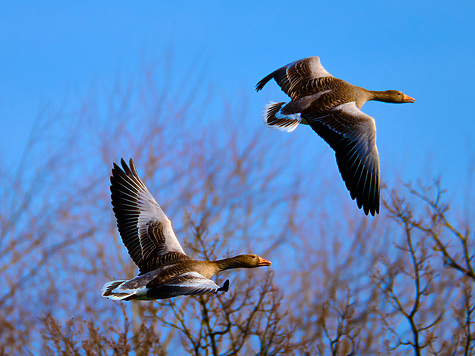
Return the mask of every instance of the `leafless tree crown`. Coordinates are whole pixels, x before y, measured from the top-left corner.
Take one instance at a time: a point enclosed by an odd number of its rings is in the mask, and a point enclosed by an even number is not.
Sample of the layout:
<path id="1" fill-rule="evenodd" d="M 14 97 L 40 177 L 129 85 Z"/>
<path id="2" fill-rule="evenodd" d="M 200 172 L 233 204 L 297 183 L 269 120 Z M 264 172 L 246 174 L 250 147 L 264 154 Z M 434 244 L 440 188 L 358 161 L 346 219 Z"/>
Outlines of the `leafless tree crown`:
<path id="1" fill-rule="evenodd" d="M 0 355 L 178 355 L 474 355 L 474 297 L 473 234 L 470 223 L 456 202 L 449 203 L 442 179 L 384 189 L 381 216 L 365 218 L 347 196 L 335 170 L 315 168 L 330 156 L 305 151 L 305 127 L 288 136 L 258 126 L 260 113 L 243 112 L 243 97 L 223 105 L 211 91 L 200 86 L 201 79 L 192 69 L 172 81 L 169 67 L 146 67 L 143 75 L 126 83 L 118 81 L 108 96 L 86 98 L 78 110 L 70 112 L 41 111 L 20 164 L 13 171 L 3 167 L 0 206 L 0 270 L 4 281 L 0 288 Z M 134 277 L 136 270 L 117 233 L 111 208 L 108 180 L 113 161 L 133 157 L 143 179 L 166 212 L 187 254 L 195 258 L 211 260 L 242 253 L 256 253 L 273 261 L 272 270 L 237 270 L 219 275 L 218 284 L 229 278 L 231 282 L 230 292 L 152 302 L 115 302 L 101 298 L 100 289 L 106 280 Z"/>

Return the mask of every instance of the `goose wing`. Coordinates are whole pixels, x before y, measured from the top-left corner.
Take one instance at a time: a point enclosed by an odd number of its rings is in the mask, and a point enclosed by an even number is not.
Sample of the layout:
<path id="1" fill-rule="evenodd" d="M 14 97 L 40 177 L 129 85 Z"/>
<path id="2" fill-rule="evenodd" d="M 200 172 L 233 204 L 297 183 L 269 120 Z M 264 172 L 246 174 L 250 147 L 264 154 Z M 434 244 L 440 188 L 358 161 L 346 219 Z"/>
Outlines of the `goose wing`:
<path id="1" fill-rule="evenodd" d="M 174 233 L 171 223 L 138 175 L 133 160 L 129 159 L 130 168 L 122 158 L 121 160 L 122 170 L 115 162 L 112 170 L 110 190 L 113 208 L 117 221 L 118 230 L 131 258 L 143 273 L 158 267 L 160 263 L 160 258 L 170 260 L 186 256 Z"/>
<path id="2" fill-rule="evenodd" d="M 379 158 L 376 142 L 376 126 L 373 118 L 358 109 L 355 102 L 349 102 L 336 107 L 325 114 L 312 112 L 311 108 L 301 113 L 302 117 L 306 119 L 315 132 L 323 138 L 332 148 L 335 152 L 339 170 L 352 198 L 356 200 L 358 207 L 364 209 L 365 215 L 379 213 L 380 197 Z"/>
<path id="3" fill-rule="evenodd" d="M 324 77 L 331 77 L 331 74 L 326 71 L 321 64 L 318 56 L 314 56 L 298 60 L 281 67 L 264 78 L 256 85 L 256 91 L 261 90 L 270 79 L 274 79 L 284 92 L 293 100 L 315 93 L 319 91 L 317 79 Z"/>
<path id="4" fill-rule="evenodd" d="M 175 276 L 164 282 L 159 279 L 153 280 L 147 284 L 148 291 L 146 295 L 150 297 L 159 296 L 164 294 L 170 297 L 173 297 L 181 295 L 198 295 L 208 293 L 216 293 L 221 290 L 227 291 L 230 282 L 225 282 L 224 286 L 220 287 L 213 281 L 203 276 L 197 272 L 187 272 L 179 275 Z"/>

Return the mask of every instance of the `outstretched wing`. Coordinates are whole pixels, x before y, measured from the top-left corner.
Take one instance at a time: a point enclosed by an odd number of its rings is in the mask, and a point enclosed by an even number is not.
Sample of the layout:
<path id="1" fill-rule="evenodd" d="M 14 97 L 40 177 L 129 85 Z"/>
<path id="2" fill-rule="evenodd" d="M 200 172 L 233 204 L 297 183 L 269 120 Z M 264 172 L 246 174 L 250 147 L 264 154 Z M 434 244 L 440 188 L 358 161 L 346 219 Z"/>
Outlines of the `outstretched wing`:
<path id="1" fill-rule="evenodd" d="M 380 197 L 379 157 L 376 145 L 376 129 L 374 119 L 357 108 L 355 101 L 341 105 L 328 112 L 325 116 L 313 114 L 310 109 L 302 113 L 302 117 L 306 119 L 315 132 L 323 138 L 335 151 L 338 167 L 347 188 L 350 192 L 352 199 L 356 199 L 358 207 L 364 209 L 365 214 L 372 214 L 379 213 Z"/>
<path id="2" fill-rule="evenodd" d="M 216 293 L 221 290 L 226 291 L 229 285 L 229 282 L 225 283 L 225 286 L 219 287 L 215 282 L 210 279 L 206 278 L 197 272 L 187 272 L 169 279 L 165 283 L 155 284 L 153 279 L 146 287 L 150 289 L 147 292 L 147 296 L 152 298 L 164 295 L 164 294 L 169 297 L 173 297 L 181 295 L 198 295 L 208 293 Z"/>
<path id="3" fill-rule="evenodd" d="M 326 71 L 321 64 L 318 56 L 314 56 L 295 61 L 276 70 L 261 80 L 256 86 L 256 91 L 261 90 L 270 79 L 274 79 L 284 92 L 293 100 L 312 94 L 319 91 L 317 78 L 331 77 L 331 74 Z"/>
<path id="4" fill-rule="evenodd" d="M 122 169 L 114 163 L 111 178 L 111 196 L 113 208 L 117 221 L 117 225 L 123 242 L 136 265 L 140 268 L 142 273 L 151 268 L 150 264 L 156 264 L 160 257 L 171 253 L 175 255 L 185 255 L 183 250 L 175 235 L 169 220 L 138 175 L 132 159 L 130 159 L 130 169 L 122 158 L 121 161 Z"/>

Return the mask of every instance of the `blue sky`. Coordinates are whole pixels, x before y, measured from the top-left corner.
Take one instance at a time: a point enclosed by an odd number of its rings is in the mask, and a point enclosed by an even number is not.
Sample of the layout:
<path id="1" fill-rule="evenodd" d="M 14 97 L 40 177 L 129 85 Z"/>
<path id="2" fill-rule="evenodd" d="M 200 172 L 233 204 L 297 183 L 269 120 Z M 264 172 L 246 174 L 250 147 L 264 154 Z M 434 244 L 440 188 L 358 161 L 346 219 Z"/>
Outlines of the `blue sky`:
<path id="1" fill-rule="evenodd" d="M 232 3 L 217 1 L 142 1 L 138 2 L 106 1 L 100 3 L 89 1 L 60 3 L 51 1 L 37 2 L 21 2 L 0 3 L 0 153 L 9 168 L 14 168 L 20 157 L 34 119 L 42 107 L 49 106 L 72 111 L 91 88 L 110 89 L 116 76 L 133 77 L 145 62 L 159 61 L 168 50 L 173 49 L 175 73 L 182 74 L 198 60 L 206 86 L 212 87 L 217 95 L 237 106 L 243 97 L 247 97 L 248 113 L 263 130 L 268 130 L 262 123 L 260 114 L 267 101 L 289 100 L 272 81 L 260 94 L 253 91 L 256 82 L 275 69 L 296 59 L 318 55 L 328 72 L 353 84 L 376 90 L 398 89 L 416 99 L 416 104 L 396 105 L 369 102 L 362 110 L 375 118 L 378 131 L 378 142 L 383 179 L 429 179 L 441 173 L 446 186 L 455 191 L 473 182 L 467 181 L 469 164 L 475 162 L 474 122 L 472 105 L 475 47 L 475 3 L 471 1 L 440 2 L 436 1 L 327 1 L 271 2 L 241 1 Z M 325 150 L 325 143 L 305 126 L 292 133 L 295 140 L 315 140 L 305 150 Z M 276 132 L 275 137 L 288 134 Z"/>

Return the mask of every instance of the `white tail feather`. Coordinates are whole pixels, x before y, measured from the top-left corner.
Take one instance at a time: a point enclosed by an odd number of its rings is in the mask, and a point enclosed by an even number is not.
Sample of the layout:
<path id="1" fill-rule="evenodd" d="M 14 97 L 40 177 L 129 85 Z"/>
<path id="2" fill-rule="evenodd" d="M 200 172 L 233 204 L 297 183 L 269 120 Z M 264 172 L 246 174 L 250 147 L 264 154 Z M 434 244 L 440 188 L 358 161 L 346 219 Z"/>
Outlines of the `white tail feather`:
<path id="1" fill-rule="evenodd" d="M 294 131 L 300 123 L 301 119 L 300 114 L 296 114 L 290 115 L 285 116 L 280 113 L 282 106 L 286 104 L 285 102 L 271 102 L 265 106 L 263 116 L 264 122 L 267 126 L 280 130 L 278 131 L 290 132 Z"/>
<path id="2" fill-rule="evenodd" d="M 123 300 L 133 295 L 135 293 L 122 293 L 112 292 L 118 287 L 125 282 L 127 282 L 127 280 L 118 280 L 116 281 L 112 281 L 104 284 L 104 285 L 101 291 L 103 297 L 114 300 Z"/>

